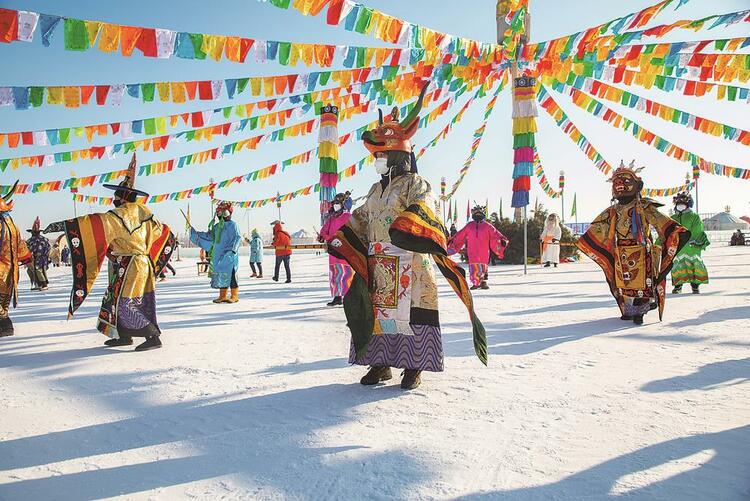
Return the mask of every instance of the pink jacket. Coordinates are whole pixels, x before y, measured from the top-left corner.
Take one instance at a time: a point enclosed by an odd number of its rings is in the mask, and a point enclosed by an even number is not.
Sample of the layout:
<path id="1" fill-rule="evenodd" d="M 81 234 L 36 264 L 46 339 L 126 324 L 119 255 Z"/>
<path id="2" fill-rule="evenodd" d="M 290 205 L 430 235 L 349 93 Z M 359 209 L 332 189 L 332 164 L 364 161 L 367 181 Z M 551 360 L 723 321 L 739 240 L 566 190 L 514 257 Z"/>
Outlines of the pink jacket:
<path id="1" fill-rule="evenodd" d="M 341 214 L 328 217 L 322 227 L 320 233 L 320 239 L 328 242 L 334 238 L 339 229 L 349 221 L 351 217 L 351 214 L 347 212 L 342 212 Z M 347 264 L 346 261 L 337 258 L 329 254 L 329 264 Z"/>
<path id="2" fill-rule="evenodd" d="M 501 260 L 504 256 L 505 249 L 508 243 L 508 239 L 487 221 L 475 222 L 477 221 L 471 221 L 452 238 L 449 244 L 449 254 L 453 254 L 460 251 L 465 245 L 466 247 L 469 263 L 488 263 L 490 248 Z"/>

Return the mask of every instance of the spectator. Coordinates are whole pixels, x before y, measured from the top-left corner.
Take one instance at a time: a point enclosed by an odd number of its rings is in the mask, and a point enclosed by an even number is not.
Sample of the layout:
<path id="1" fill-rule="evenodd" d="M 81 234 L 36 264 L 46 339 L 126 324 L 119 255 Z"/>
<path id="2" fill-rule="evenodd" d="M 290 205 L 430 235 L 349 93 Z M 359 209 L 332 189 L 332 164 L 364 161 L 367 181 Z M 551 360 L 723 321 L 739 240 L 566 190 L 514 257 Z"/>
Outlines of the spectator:
<path id="1" fill-rule="evenodd" d="M 272 223 L 273 227 L 273 239 L 272 244 L 275 249 L 276 258 L 274 276 L 271 278 L 275 281 L 279 280 L 280 266 L 283 262 L 286 275 L 286 283 L 291 283 L 290 262 L 290 257 L 292 253 L 290 234 L 283 230 L 282 221 L 277 220 Z"/>

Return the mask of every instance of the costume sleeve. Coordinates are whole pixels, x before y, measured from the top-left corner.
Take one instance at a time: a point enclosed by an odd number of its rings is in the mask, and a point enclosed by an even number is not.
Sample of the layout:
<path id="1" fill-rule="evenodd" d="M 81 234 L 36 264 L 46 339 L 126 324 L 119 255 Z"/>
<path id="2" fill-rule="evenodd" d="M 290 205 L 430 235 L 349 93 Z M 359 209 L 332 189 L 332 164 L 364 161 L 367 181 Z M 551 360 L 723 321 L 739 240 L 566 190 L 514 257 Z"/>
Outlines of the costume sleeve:
<path id="1" fill-rule="evenodd" d="M 610 207 L 601 213 L 594 220 L 589 228 L 579 239 L 576 243 L 577 248 L 600 266 L 604 274 L 611 293 L 617 302 L 622 312 L 623 310 L 623 304 L 622 299 L 618 295 L 615 283 L 614 233 L 616 222 L 616 214 L 614 209 Z"/>
<path id="2" fill-rule="evenodd" d="M 24 264 L 31 260 L 33 256 L 27 245 L 25 240 L 18 238 L 18 261 Z"/>
<path id="3" fill-rule="evenodd" d="M 448 257 L 446 245 L 447 234 L 439 218 L 439 207 L 429 184 L 419 176 L 415 176 L 414 182 L 410 187 L 407 200 L 407 209 L 400 214 L 392 224 L 389 230 L 391 242 L 400 248 L 414 252 L 431 254 L 438 268 L 466 307 L 472 324 L 473 342 L 476 355 L 483 364 L 488 364 L 486 332 L 484 326 L 476 315 L 473 306 L 473 299 L 469 290 L 464 270 Z"/>
<path id="4" fill-rule="evenodd" d="M 210 251 L 213 245 L 213 236 L 211 232 L 200 232 L 191 227 L 190 234 L 190 238 L 191 242 L 199 246 L 199 247 L 207 252 Z"/>
<path id="5" fill-rule="evenodd" d="M 463 228 L 451 238 L 448 247 L 448 255 L 452 255 L 461 251 L 465 247 L 467 239 L 467 230 L 468 226 L 466 226 Z"/>
<path id="6" fill-rule="evenodd" d="M 407 208 L 398 216 L 389 229 L 389 233 L 392 243 L 403 249 L 419 253 L 447 255 L 447 234 L 440 220 L 439 208 L 428 182 L 418 176 L 414 176 L 407 195 Z"/>
<path id="7" fill-rule="evenodd" d="M 692 221 L 691 226 L 689 229 L 691 233 L 691 237 L 690 244 L 703 250 L 709 246 L 710 242 L 707 235 L 704 230 L 704 226 L 700 216 L 696 213 L 692 213 Z"/>
<path id="8" fill-rule="evenodd" d="M 73 275 L 73 283 L 68 310 L 70 318 L 87 297 L 97 277 L 111 242 L 119 235 L 127 231 L 120 220 L 111 212 L 96 214 L 92 214 L 65 221 L 65 233 L 70 251 L 71 264 Z"/>
<path id="9" fill-rule="evenodd" d="M 559 225 L 557 226 L 556 226 L 552 235 L 554 239 L 560 241 L 562 236 L 562 229 Z"/>
<path id="10" fill-rule="evenodd" d="M 486 223 L 489 225 L 490 239 L 490 247 L 493 253 L 495 253 L 500 259 L 504 259 L 504 254 L 508 241 L 506 237 L 490 223 Z"/>
<path id="11" fill-rule="evenodd" d="M 175 236 L 168 226 L 152 219 L 150 222 L 150 227 L 148 253 L 156 276 L 160 275 L 178 244 Z"/>

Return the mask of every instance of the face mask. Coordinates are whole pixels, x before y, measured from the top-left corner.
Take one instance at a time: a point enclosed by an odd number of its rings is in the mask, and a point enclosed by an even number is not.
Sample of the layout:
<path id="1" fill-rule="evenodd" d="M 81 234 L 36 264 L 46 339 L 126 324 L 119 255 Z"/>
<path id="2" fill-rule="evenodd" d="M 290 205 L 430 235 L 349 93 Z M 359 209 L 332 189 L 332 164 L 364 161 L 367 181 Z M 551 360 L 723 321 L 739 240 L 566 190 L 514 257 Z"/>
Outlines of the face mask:
<path id="1" fill-rule="evenodd" d="M 480 214 L 475 214 L 471 216 L 474 221 L 481 221 L 485 219 L 484 215 Z"/>
<path id="2" fill-rule="evenodd" d="M 676 207 L 675 207 L 678 212 L 682 212 L 686 210 L 687 208 L 687 206 L 683 204 L 677 204 Z"/>
<path id="3" fill-rule="evenodd" d="M 340 211 L 342 207 L 341 204 L 333 204 L 333 208 L 336 212 Z"/>
<path id="4" fill-rule="evenodd" d="M 387 174 L 390 170 L 387 164 L 387 157 L 380 157 L 375 159 L 375 169 L 378 174 L 383 175 Z"/>

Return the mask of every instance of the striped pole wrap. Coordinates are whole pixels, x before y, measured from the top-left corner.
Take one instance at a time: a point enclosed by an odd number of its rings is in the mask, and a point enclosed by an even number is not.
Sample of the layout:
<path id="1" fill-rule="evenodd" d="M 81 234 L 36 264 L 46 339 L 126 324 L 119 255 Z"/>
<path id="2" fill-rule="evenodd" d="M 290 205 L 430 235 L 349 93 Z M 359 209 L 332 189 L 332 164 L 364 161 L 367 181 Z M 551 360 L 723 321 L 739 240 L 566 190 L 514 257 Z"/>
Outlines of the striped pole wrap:
<path id="1" fill-rule="evenodd" d="M 320 201 L 321 225 L 331 206 L 331 202 L 334 198 L 336 194 L 336 186 L 338 179 L 338 107 L 329 104 L 320 108 L 319 148 L 318 146 L 319 168 L 320 178 L 319 182 L 320 188 Z"/>
<path id="2" fill-rule="evenodd" d="M 515 208 L 524 207 L 529 204 L 530 178 L 533 172 L 535 150 L 535 134 L 537 130 L 536 118 L 538 114 L 535 97 L 536 93 L 536 78 L 523 76 L 514 80 L 512 121 L 513 129 L 513 138 L 514 162 L 512 196 L 511 206 Z"/>

